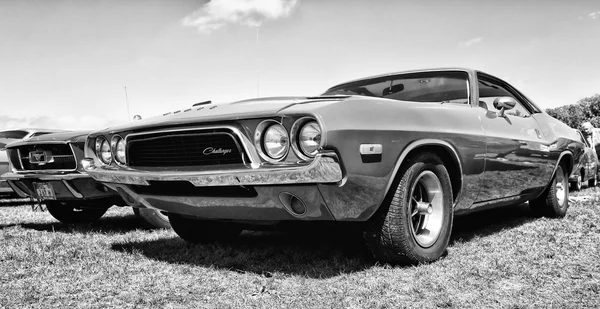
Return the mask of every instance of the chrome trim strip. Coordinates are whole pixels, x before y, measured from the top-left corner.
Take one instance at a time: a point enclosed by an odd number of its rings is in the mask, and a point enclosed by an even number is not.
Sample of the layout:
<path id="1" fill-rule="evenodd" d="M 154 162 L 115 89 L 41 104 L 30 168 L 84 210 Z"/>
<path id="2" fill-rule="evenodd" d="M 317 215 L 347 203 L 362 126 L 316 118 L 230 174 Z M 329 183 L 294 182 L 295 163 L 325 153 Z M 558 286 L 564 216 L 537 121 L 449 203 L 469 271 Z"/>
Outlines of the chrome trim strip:
<path id="1" fill-rule="evenodd" d="M 401 165 L 404 161 L 408 154 L 413 150 L 418 147 L 427 145 L 442 146 L 447 149 L 450 150 L 453 155 L 453 159 L 457 164 L 460 175 L 460 185 L 459 192 L 458 196 L 454 197 L 453 206 L 454 207 L 457 205 L 462 195 L 462 186 L 464 182 L 463 175 L 463 171 L 462 167 L 457 151 L 447 142 L 442 140 L 432 139 L 422 139 L 414 142 L 410 144 L 404 149 L 396 163 L 394 168 L 392 177 L 389 180 L 386 186 L 385 193 L 387 194 L 398 172 Z"/>
<path id="2" fill-rule="evenodd" d="M 134 185 L 149 185 L 149 181 L 188 181 L 197 187 L 214 186 L 265 185 L 324 183 L 339 183 L 343 178 L 342 169 L 336 154 L 332 152 L 318 154 L 312 162 L 308 164 L 289 166 L 291 165 L 271 165 L 253 169 L 224 169 L 209 171 L 177 172 L 153 172 L 125 170 L 103 166 L 95 166 L 92 159 L 86 159 L 89 163 L 86 172 L 97 181 L 109 183 L 116 183 Z"/>
<path id="3" fill-rule="evenodd" d="M 74 188 L 65 180 L 63 178 L 62 182 L 65 186 L 70 192 L 71 194 L 77 198 L 83 198 L 83 195 L 80 193 Z"/>
<path id="4" fill-rule="evenodd" d="M 181 132 L 196 131 L 204 130 L 221 129 L 226 129 L 230 130 L 238 137 L 242 144 L 244 151 L 249 158 L 250 159 L 252 168 L 259 168 L 261 161 L 259 156 L 251 141 L 237 128 L 233 126 L 229 125 L 219 125 L 217 126 L 205 126 L 181 128 L 177 128 L 161 130 L 148 131 L 137 133 L 130 134 L 125 137 L 126 145 L 129 145 L 129 138 L 135 136 L 156 134 L 165 133 Z"/>
<path id="5" fill-rule="evenodd" d="M 18 181 L 23 179 L 44 180 L 50 181 L 53 180 L 61 181 L 62 180 L 70 180 L 82 178 L 87 178 L 90 176 L 81 172 L 66 174 L 55 174 L 33 173 L 29 173 L 25 174 L 21 173 L 12 173 L 8 173 L 2 174 L 1 178 L 11 181 Z"/>
<path id="6" fill-rule="evenodd" d="M 22 161 L 22 156 L 19 149 L 17 147 L 16 151 L 17 150 L 18 159 L 20 168 L 20 170 L 24 170 L 24 167 Z M 15 166 L 14 166 L 15 168 L 17 167 Z"/>

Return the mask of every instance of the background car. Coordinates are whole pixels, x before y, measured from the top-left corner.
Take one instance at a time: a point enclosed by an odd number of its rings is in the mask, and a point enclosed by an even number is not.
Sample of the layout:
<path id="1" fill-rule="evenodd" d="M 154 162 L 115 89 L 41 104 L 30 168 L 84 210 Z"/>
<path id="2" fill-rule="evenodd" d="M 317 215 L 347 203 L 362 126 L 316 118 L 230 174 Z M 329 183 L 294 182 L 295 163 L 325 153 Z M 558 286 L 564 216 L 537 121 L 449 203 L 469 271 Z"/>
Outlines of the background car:
<path id="1" fill-rule="evenodd" d="M 8 158 L 5 149 L 6 144 L 16 141 L 53 132 L 57 132 L 61 130 L 43 129 L 28 128 L 24 129 L 18 129 L 12 130 L 0 131 L 0 175 L 1 175 L 9 171 L 9 167 Z M 16 195 L 12 189 L 7 182 L 7 181 L 0 179 L 0 195 Z"/>
<path id="2" fill-rule="evenodd" d="M 2 175 L 2 179 L 7 181 L 17 194 L 23 197 L 30 197 L 44 203 L 50 214 L 56 219 L 64 223 L 72 223 L 89 222 L 99 219 L 112 205 L 126 205 L 116 192 L 89 177 L 80 163 L 83 158 L 83 147 L 88 131 L 74 132 L 48 134 L 30 138 L 26 140 L 14 142 L 6 146 L 7 151 L 12 170 Z M 170 226 L 167 216 L 155 209 L 136 209 L 135 214 L 144 226 L 152 228 L 165 228 Z"/>
<path id="3" fill-rule="evenodd" d="M 290 97 L 264 98 L 193 108 L 92 133 L 88 136 L 85 148 L 86 170 L 95 179 L 118 191 L 126 202 L 135 207 L 143 206 L 168 211 L 173 229 L 182 238 L 193 243 L 233 237 L 242 230 L 290 224 L 300 229 L 306 222 L 356 223 L 363 228 L 366 242 L 375 258 L 383 262 L 412 264 L 435 261 L 443 255 L 449 242 L 454 216 L 488 208 L 529 201 L 535 213 L 552 217 L 564 217 L 568 207 L 568 178 L 573 168 L 573 158 L 580 155 L 584 146 L 571 128 L 548 115 L 508 83 L 483 72 L 467 69 L 432 69 L 381 75 L 334 86 L 318 97 Z"/>
<path id="4" fill-rule="evenodd" d="M 572 173 L 569 178 L 570 186 L 572 190 L 581 190 L 582 186 L 582 183 L 586 183 L 588 187 L 593 187 L 597 185 L 599 163 L 597 154 L 595 150 L 584 137 L 580 131 L 576 130 L 581 142 L 585 145 L 584 151 L 581 156 L 575 159 L 575 166 Z"/>

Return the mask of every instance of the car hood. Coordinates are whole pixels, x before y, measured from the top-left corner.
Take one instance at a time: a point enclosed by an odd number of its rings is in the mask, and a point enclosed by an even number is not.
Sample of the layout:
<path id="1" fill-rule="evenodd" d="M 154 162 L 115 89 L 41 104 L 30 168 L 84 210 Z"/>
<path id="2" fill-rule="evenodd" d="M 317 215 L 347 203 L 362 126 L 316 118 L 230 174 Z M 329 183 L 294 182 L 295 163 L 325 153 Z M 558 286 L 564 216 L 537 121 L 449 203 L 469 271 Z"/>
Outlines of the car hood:
<path id="1" fill-rule="evenodd" d="M 128 130 L 139 130 L 152 127 L 176 125 L 206 121 L 211 121 L 234 120 L 245 119 L 276 115 L 293 106 L 304 104 L 316 103 L 337 102 L 348 98 L 348 96 L 329 96 L 325 97 L 280 97 L 260 98 L 229 103 L 211 104 L 193 107 L 187 109 L 166 113 L 161 116 L 157 116 L 112 127 L 105 129 L 113 133 Z"/>
<path id="2" fill-rule="evenodd" d="M 51 142 L 67 142 L 71 143 L 84 142 L 87 136 L 92 131 L 66 131 L 68 132 L 52 133 L 34 137 L 26 140 L 22 140 L 8 144 L 6 148 L 11 148 L 25 145 L 36 144 L 41 144 Z"/>

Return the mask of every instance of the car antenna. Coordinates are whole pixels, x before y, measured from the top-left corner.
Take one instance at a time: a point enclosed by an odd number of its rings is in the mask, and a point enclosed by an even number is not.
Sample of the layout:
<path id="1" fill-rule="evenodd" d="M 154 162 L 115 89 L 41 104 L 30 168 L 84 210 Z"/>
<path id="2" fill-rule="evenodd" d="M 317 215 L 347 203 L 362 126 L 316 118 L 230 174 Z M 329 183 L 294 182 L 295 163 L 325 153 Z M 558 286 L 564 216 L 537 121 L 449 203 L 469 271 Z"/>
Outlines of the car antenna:
<path id="1" fill-rule="evenodd" d="M 205 101 L 193 104 L 192 107 L 196 107 L 197 106 L 211 104 L 211 100 L 207 100 L 209 101 Z"/>

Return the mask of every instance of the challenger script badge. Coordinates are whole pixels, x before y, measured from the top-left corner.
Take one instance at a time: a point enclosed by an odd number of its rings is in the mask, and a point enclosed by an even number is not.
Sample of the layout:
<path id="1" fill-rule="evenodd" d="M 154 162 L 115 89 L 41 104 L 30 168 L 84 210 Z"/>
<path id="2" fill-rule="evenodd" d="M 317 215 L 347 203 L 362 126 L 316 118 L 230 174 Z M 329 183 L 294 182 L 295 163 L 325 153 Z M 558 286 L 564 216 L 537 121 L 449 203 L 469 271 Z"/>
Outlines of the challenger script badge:
<path id="1" fill-rule="evenodd" d="M 206 155 L 219 154 L 223 155 L 233 152 L 231 151 L 233 150 L 229 149 L 218 148 L 209 147 L 204 149 L 203 154 Z"/>

